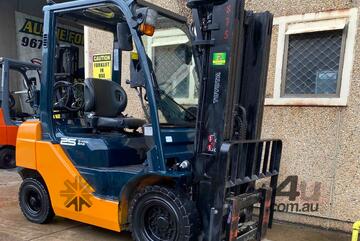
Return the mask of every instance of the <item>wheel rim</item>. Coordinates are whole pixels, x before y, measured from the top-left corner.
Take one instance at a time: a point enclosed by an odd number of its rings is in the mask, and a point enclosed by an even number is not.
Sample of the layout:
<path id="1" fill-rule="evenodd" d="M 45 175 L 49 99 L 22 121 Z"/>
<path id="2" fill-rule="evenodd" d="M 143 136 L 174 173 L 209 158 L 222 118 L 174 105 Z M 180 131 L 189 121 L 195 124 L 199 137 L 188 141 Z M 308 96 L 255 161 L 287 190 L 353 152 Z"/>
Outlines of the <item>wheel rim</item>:
<path id="1" fill-rule="evenodd" d="M 142 210 L 140 219 L 141 223 L 142 231 L 147 240 L 158 241 L 158 240 L 167 241 L 172 241 L 177 240 L 178 234 L 178 221 L 179 219 L 175 211 L 169 203 L 163 200 L 152 200 L 147 202 Z"/>
<path id="2" fill-rule="evenodd" d="M 38 215 L 41 212 L 42 208 L 42 201 L 40 193 L 33 189 L 27 189 L 24 196 L 25 206 L 28 213 L 34 216 Z"/>

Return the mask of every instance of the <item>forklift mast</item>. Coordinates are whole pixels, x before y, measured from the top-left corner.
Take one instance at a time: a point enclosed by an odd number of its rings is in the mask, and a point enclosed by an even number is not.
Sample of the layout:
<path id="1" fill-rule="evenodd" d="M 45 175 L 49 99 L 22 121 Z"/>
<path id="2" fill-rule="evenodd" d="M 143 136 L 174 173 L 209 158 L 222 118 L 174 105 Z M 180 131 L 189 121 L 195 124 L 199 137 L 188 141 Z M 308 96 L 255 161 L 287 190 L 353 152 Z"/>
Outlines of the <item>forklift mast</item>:
<path id="1" fill-rule="evenodd" d="M 196 202 L 202 219 L 204 240 L 212 241 L 227 240 L 261 240 L 272 220 L 282 143 L 278 140 L 260 140 L 264 103 L 273 17 L 269 12 L 257 13 L 244 11 L 244 0 L 211 1 L 199 0 L 189 0 L 188 5 L 192 10 L 194 34 L 193 45 L 195 59 L 197 66 L 202 66 L 198 69 L 200 82 L 199 108 L 197 120 L 197 125 L 194 168 L 195 172 L 194 198 Z M 271 179 L 269 187 L 256 190 L 255 181 L 267 177 Z M 260 202 L 260 213 L 257 222 L 253 221 L 253 206 Z"/>

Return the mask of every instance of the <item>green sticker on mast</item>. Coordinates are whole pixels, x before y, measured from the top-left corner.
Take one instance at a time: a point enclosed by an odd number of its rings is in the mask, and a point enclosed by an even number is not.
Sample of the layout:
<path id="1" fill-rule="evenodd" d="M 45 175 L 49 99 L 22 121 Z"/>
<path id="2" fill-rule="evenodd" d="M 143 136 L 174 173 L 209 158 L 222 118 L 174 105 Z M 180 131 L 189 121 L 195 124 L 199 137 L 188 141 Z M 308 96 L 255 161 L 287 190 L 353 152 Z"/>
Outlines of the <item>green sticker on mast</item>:
<path id="1" fill-rule="evenodd" d="M 226 52 L 222 52 L 220 53 L 213 53 L 213 59 L 212 61 L 213 65 L 217 66 L 221 66 L 226 64 L 227 58 L 227 54 Z"/>

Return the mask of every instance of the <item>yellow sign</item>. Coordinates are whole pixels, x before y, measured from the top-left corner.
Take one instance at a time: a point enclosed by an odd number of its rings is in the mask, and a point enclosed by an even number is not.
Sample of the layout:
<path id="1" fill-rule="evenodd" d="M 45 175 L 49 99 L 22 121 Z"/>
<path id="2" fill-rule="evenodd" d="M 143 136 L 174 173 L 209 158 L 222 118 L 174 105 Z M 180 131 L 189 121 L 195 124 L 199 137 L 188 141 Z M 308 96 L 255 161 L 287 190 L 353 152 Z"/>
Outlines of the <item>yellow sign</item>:
<path id="1" fill-rule="evenodd" d="M 98 54 L 93 56 L 93 77 L 95 78 L 102 79 L 106 79 L 110 80 L 112 77 L 112 58 L 111 54 Z"/>

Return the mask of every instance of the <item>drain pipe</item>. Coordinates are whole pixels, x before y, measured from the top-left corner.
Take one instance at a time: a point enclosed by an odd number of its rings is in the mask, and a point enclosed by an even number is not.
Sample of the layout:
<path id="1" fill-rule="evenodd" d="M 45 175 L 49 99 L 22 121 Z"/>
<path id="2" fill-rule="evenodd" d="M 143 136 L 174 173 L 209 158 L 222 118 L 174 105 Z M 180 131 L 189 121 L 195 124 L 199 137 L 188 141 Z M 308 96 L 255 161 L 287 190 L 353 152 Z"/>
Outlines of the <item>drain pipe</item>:
<path id="1" fill-rule="evenodd" d="M 356 222 L 353 226 L 353 228 L 352 241 L 358 241 L 360 228 L 360 221 Z"/>

